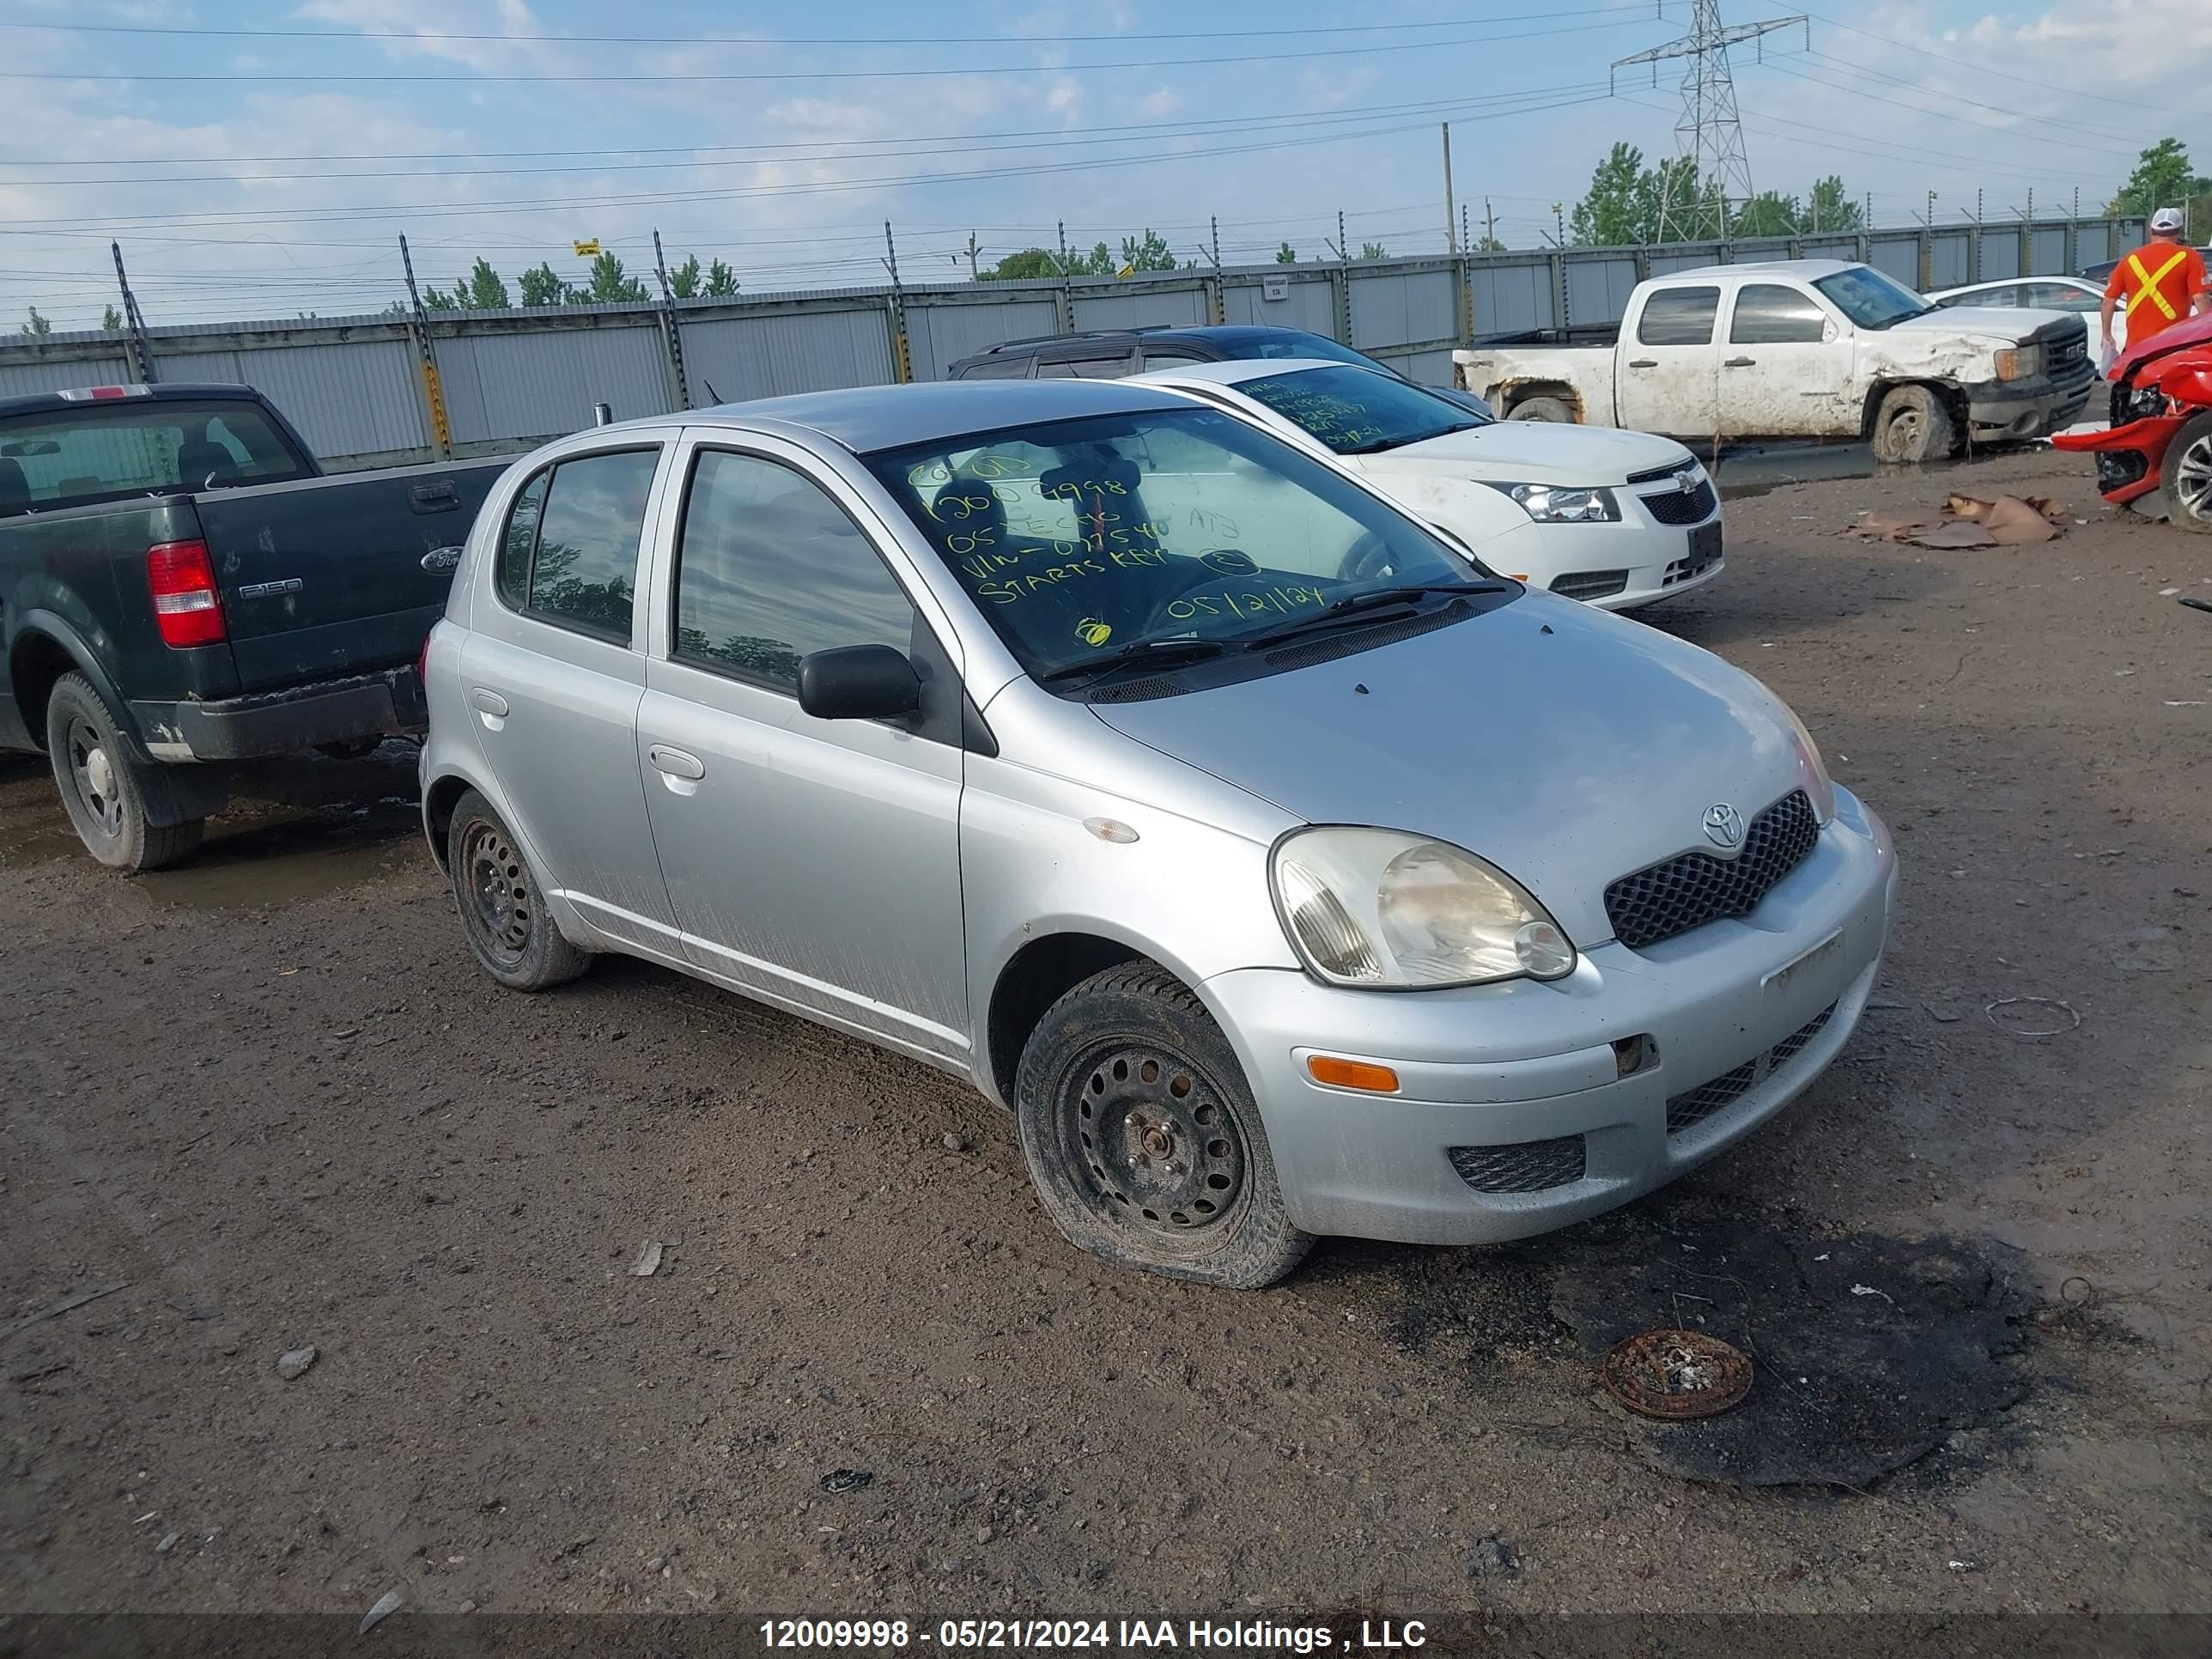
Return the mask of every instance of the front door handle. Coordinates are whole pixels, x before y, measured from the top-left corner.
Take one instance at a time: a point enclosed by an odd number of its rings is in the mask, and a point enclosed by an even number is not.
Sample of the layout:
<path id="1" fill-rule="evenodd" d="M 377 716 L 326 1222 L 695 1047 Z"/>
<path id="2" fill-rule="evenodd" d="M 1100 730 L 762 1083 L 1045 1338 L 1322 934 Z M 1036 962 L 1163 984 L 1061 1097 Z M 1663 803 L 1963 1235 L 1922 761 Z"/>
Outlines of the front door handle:
<path id="1" fill-rule="evenodd" d="M 499 693 L 486 688 L 476 688 L 471 690 L 471 700 L 474 707 L 484 714 L 502 718 L 509 713 L 507 702 Z"/>
<path id="2" fill-rule="evenodd" d="M 1632 369 L 1645 369 L 1657 367 L 1656 360 L 1632 360 L 1628 365 Z"/>
<path id="3" fill-rule="evenodd" d="M 695 781 L 703 779 L 705 773 L 703 763 L 695 756 L 665 744 L 654 744 L 648 747 L 648 759 L 654 768 L 673 778 Z"/>
<path id="4" fill-rule="evenodd" d="M 1725 360 L 1723 367 L 1733 368 L 1754 366 L 1756 359 L 1746 356 Z"/>

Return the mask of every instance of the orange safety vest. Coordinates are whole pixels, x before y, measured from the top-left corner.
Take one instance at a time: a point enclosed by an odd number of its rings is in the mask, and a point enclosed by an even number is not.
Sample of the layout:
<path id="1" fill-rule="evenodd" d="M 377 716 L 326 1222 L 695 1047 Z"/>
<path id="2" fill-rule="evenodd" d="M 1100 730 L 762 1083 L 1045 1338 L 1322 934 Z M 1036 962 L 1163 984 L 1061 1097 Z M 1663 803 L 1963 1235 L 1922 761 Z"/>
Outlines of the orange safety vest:
<path id="1" fill-rule="evenodd" d="M 2191 247 L 2179 246 L 2154 265 L 2145 259 L 2146 252 L 2154 257 L 2164 249 L 2154 245 L 2130 253 L 2115 270 L 2107 291 L 2112 296 L 2124 299 L 2128 306 L 2128 331 L 2130 342 L 2138 342 L 2189 316 L 2195 296 L 2205 291 L 2206 274 L 2202 257 Z"/>

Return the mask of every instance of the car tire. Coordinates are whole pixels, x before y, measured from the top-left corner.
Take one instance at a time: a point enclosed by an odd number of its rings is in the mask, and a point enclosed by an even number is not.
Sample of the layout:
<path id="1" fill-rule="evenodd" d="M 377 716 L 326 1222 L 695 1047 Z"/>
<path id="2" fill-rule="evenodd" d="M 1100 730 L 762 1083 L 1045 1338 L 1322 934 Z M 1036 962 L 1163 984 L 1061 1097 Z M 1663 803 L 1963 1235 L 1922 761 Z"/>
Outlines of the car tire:
<path id="1" fill-rule="evenodd" d="M 456 804 L 447 832 L 447 867 L 463 931 L 479 964 L 499 983 L 512 989 L 533 993 L 575 979 L 591 965 L 592 955 L 572 944 L 560 932 L 545 903 L 542 886 L 509 830 L 481 793 L 471 789 Z"/>
<path id="2" fill-rule="evenodd" d="M 1906 465 L 1948 459 L 1956 448 L 1956 427 L 1948 407 L 1934 390 L 1921 385 L 1894 386 L 1883 396 L 1875 413 L 1870 442 L 1875 459 L 1887 465 Z"/>
<path id="3" fill-rule="evenodd" d="M 1048 1010 L 1024 1045 L 1015 1086 L 1017 1127 L 1033 1181 L 1046 1212 L 1071 1243 L 1115 1265 L 1225 1288 L 1257 1289 L 1283 1278 L 1307 1255 L 1314 1238 L 1291 1224 L 1255 1103 L 1232 1048 L 1195 994 L 1158 965 L 1139 961 L 1106 970 L 1069 990 Z"/>
<path id="4" fill-rule="evenodd" d="M 1540 396 L 1523 399 L 1512 406 L 1508 416 L 1510 420 L 1564 423 L 1577 423 L 1577 416 L 1568 403 L 1559 398 Z"/>
<path id="5" fill-rule="evenodd" d="M 365 758 L 377 750 L 385 740 L 381 736 L 370 736 L 315 745 L 314 752 L 325 758 L 337 762 L 349 762 Z"/>
<path id="6" fill-rule="evenodd" d="M 146 763 L 137 759 L 106 702 L 83 674 L 71 672 L 55 683 L 46 710 L 48 751 L 58 787 L 73 828 L 93 856 L 104 865 L 132 874 L 165 867 L 189 855 L 201 842 L 205 821 L 197 818 L 167 825 L 152 824 L 147 817 Z"/>
<path id="7" fill-rule="evenodd" d="M 2212 410 L 2197 414 L 2177 432 L 2167 447 L 2161 469 L 2160 493 L 2166 507 L 2169 523 L 2201 534 L 2212 534 Z"/>

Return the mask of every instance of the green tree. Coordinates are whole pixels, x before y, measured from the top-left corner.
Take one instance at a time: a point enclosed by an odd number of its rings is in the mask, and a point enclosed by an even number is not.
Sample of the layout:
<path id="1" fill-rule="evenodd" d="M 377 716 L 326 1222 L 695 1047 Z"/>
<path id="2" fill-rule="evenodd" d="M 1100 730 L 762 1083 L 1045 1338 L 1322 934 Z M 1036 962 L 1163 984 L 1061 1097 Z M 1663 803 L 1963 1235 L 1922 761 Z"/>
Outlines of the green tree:
<path id="1" fill-rule="evenodd" d="M 518 279 L 522 304 L 526 307 L 536 307 L 563 304 L 568 294 L 568 283 L 546 263 L 542 261 L 539 266 L 522 272 Z"/>
<path id="2" fill-rule="evenodd" d="M 1653 240 L 1656 226 L 1656 201 L 1651 201 L 1653 174 L 1644 167 L 1641 149 L 1625 143 L 1616 143 L 1594 169 L 1589 191 L 1574 208 L 1570 221 L 1570 239 L 1579 246 L 1624 246 Z"/>
<path id="3" fill-rule="evenodd" d="M 1386 247 L 1379 242 L 1367 241 L 1363 244 L 1358 258 L 1363 260 L 1378 260 L 1388 258 Z"/>
<path id="4" fill-rule="evenodd" d="M 688 299 L 698 296 L 702 277 L 702 269 L 696 254 L 691 254 L 668 275 L 670 290 L 675 298 Z"/>
<path id="5" fill-rule="evenodd" d="M 100 326 L 103 331 L 116 333 L 123 331 L 123 319 L 116 307 L 111 304 L 105 307 Z"/>
<path id="6" fill-rule="evenodd" d="M 1840 176 L 1830 175 L 1816 181 L 1807 208 L 1805 230 L 1824 234 L 1831 233 L 1856 233 L 1865 228 L 1863 210 L 1860 203 L 1847 193 Z"/>
<path id="7" fill-rule="evenodd" d="M 650 297 L 642 283 L 626 275 L 623 261 L 611 252 L 601 252 L 592 261 L 587 283 L 582 288 L 572 290 L 568 297 L 571 303 L 605 303 L 645 301 Z"/>
<path id="8" fill-rule="evenodd" d="M 1060 274 L 1059 256 L 1051 251 L 1040 247 L 1030 247 L 1004 256 L 996 264 L 979 270 L 977 280 L 988 282 L 1054 277 Z"/>
<path id="9" fill-rule="evenodd" d="M 1070 260 L 1069 275 L 1112 276 L 1118 267 L 1114 255 L 1107 242 L 1101 240 L 1095 244 L 1088 254 L 1073 256 Z"/>
<path id="10" fill-rule="evenodd" d="M 1730 225 L 1731 234 L 1745 238 L 1794 235 L 1803 228 L 1796 197 L 1770 191 L 1760 192 L 1741 204 Z"/>
<path id="11" fill-rule="evenodd" d="M 702 292 L 708 297 L 731 297 L 739 293 L 739 284 L 733 268 L 717 257 L 708 266 Z"/>
<path id="12" fill-rule="evenodd" d="M 28 308 L 28 320 L 20 331 L 24 337 L 40 337 L 52 334 L 52 321 L 41 314 L 34 306 Z"/>
<path id="13" fill-rule="evenodd" d="M 467 279 L 455 284 L 454 295 L 461 308 L 471 310 L 509 309 L 513 302 L 507 284 L 485 258 L 479 257 L 474 261 Z"/>
<path id="14" fill-rule="evenodd" d="M 1298 258 L 1297 252 L 1285 239 L 1280 243 L 1273 257 L 1276 263 L 1286 264 L 1295 264 Z"/>
<path id="15" fill-rule="evenodd" d="M 2140 152 L 2138 164 L 2105 210 L 2110 216 L 2145 216 L 2163 206 L 2180 206 L 2187 198 L 2212 189 L 2212 182 L 2196 174 L 2183 142 L 2169 136 Z"/>
<path id="16" fill-rule="evenodd" d="M 1115 270 L 1126 267 L 1139 270 L 1175 270 L 1177 262 L 1168 243 L 1148 226 L 1140 239 L 1130 235 L 1123 238 L 1121 260 Z"/>

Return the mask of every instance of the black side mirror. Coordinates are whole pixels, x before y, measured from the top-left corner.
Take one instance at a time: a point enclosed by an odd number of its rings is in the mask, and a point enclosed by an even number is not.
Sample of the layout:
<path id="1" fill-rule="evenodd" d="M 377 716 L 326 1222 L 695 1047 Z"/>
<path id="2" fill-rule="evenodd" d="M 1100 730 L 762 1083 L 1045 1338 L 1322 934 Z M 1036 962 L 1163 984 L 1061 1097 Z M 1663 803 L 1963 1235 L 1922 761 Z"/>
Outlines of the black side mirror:
<path id="1" fill-rule="evenodd" d="M 908 657 L 887 645 L 872 644 L 819 650 L 807 654 L 799 661 L 797 688 L 800 708 L 810 716 L 824 720 L 894 719 L 919 710 L 921 684 Z"/>

